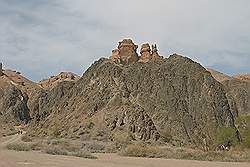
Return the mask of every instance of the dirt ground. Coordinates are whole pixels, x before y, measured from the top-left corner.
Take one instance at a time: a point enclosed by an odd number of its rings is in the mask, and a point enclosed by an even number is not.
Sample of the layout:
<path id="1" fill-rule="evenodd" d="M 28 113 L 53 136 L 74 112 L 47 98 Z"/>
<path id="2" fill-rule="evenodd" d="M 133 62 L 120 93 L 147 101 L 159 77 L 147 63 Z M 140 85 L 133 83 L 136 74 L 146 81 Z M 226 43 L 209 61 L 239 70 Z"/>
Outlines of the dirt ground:
<path id="1" fill-rule="evenodd" d="M 87 159 L 75 157 L 63 156 L 58 156 L 46 154 L 39 152 L 20 152 L 12 151 L 4 149 L 4 145 L 14 142 L 19 139 L 20 139 L 20 135 L 15 135 L 11 137 L 4 140 L 0 140 L 0 167 L 249 167 L 250 163 L 236 163 L 214 162 L 193 161 L 187 160 L 160 159 L 139 158 L 129 157 L 122 157 L 115 154 L 95 154 L 99 159 Z"/>
<path id="2" fill-rule="evenodd" d="M 3 167 L 62 167 L 249 167 L 250 165 L 249 163 L 235 163 L 213 162 L 190 161 L 186 160 L 175 160 L 159 159 L 137 158 L 125 157 L 121 157 L 115 154 L 98 154 L 98 159 L 96 160 L 79 158 L 75 157 L 61 156 L 57 156 L 39 153 L 40 152 L 19 152 L 4 150 L 0 150 L 0 166 Z"/>

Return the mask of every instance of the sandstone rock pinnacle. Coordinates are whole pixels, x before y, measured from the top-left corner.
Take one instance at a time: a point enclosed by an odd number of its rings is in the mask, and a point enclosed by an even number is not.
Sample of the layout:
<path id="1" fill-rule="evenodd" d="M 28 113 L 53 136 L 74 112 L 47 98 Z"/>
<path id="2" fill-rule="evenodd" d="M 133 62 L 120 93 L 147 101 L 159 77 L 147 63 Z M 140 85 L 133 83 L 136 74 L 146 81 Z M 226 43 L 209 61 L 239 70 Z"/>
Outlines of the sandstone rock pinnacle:
<path id="1" fill-rule="evenodd" d="M 2 62 L 1 64 L 0 62 L 0 76 L 4 76 L 3 75 Z"/>
<path id="2" fill-rule="evenodd" d="M 137 62 L 146 63 L 152 60 L 152 61 L 156 61 L 158 59 L 163 57 L 159 55 L 158 52 L 156 44 L 154 45 L 152 45 L 152 52 L 150 47 L 151 46 L 147 43 L 142 44 L 140 52 L 141 56 L 139 57 L 137 53 L 137 50 L 138 46 L 134 44 L 132 40 L 130 39 L 123 39 L 119 44 L 117 49 L 112 50 L 112 55 L 110 59 L 114 62 L 125 65 L 132 64 Z"/>
<path id="3" fill-rule="evenodd" d="M 160 55 L 159 57 L 158 50 L 156 44 L 154 45 L 152 45 L 152 61 L 156 61 L 158 59 L 162 57 Z"/>
<path id="4" fill-rule="evenodd" d="M 151 55 L 151 49 L 149 44 L 147 43 L 143 44 L 142 44 L 140 53 L 141 55 L 139 62 L 145 63 L 151 60 L 152 56 Z"/>
<path id="5" fill-rule="evenodd" d="M 129 64 L 137 62 L 139 58 L 137 53 L 136 51 L 138 47 L 139 46 L 135 45 L 131 39 L 124 39 L 123 41 L 119 42 L 119 47 L 118 45 L 120 60 L 122 65 L 123 64 Z"/>

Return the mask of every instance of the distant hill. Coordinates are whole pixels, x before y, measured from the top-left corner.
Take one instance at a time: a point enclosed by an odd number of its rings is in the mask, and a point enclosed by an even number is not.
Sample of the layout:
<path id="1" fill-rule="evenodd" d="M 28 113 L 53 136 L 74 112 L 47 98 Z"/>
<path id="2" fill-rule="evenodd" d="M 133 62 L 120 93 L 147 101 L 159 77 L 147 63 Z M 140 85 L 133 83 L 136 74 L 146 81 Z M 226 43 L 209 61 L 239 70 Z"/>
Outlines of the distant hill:
<path id="1" fill-rule="evenodd" d="M 235 76 L 233 77 L 235 78 L 243 81 L 247 81 L 250 82 L 250 74 L 240 74 Z"/>
<path id="2" fill-rule="evenodd" d="M 218 71 L 214 70 L 210 68 L 207 68 L 207 69 L 217 81 L 221 82 L 226 80 L 230 80 L 233 79 L 233 78 L 229 76 Z"/>
<path id="3" fill-rule="evenodd" d="M 250 113 L 250 75 L 248 74 L 241 74 L 231 77 L 224 74 L 220 72 L 210 69 L 207 70 L 212 74 L 213 77 L 224 85 L 227 92 L 227 96 L 229 100 L 230 105 L 234 112 L 235 117 L 236 116 L 243 115 L 249 115 Z"/>

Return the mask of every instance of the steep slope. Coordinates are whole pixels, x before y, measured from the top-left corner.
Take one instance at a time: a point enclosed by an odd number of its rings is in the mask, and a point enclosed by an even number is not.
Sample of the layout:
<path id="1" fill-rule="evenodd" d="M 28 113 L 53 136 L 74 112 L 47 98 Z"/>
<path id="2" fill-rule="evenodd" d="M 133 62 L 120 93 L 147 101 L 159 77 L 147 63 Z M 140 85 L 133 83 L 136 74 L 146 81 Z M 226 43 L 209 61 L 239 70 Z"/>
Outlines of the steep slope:
<path id="1" fill-rule="evenodd" d="M 4 81 L 8 82 L 16 87 L 29 96 L 31 93 L 37 89 L 38 89 L 42 88 L 37 84 L 34 82 L 33 82 L 21 75 L 21 73 L 16 71 L 10 70 L 4 70 L 3 72 L 5 77 Z"/>
<path id="2" fill-rule="evenodd" d="M 242 74 L 231 77 L 228 76 L 222 73 L 211 69 L 207 69 L 217 81 L 221 82 L 225 87 L 226 93 L 229 100 L 230 105 L 233 112 L 235 116 L 243 115 L 247 115 L 250 114 L 250 79 L 249 74 Z"/>
<path id="3" fill-rule="evenodd" d="M 250 113 L 250 82 L 242 80 L 236 79 L 230 79 L 232 80 L 223 81 L 222 84 L 224 85 L 227 92 L 227 96 L 230 102 L 230 104 L 232 104 L 235 106 L 236 110 L 237 111 L 235 115 L 237 116 L 242 115 L 249 115 Z"/>
<path id="4" fill-rule="evenodd" d="M 115 135 L 122 131 L 132 140 L 152 141 L 162 139 L 169 141 L 177 141 L 186 144 L 190 143 L 200 145 L 205 141 L 209 144 L 213 144 L 217 130 L 221 127 L 234 127 L 234 120 L 222 85 L 213 78 L 209 72 L 199 64 L 187 58 L 177 55 L 173 55 L 166 59 L 161 59 L 155 62 L 141 63 L 135 63 L 128 65 L 117 64 L 108 59 L 101 59 L 93 64 L 84 74 L 80 80 L 75 83 L 65 82 L 59 84 L 51 90 L 36 96 L 39 102 L 35 112 L 36 114 L 31 128 L 29 134 L 41 136 L 52 135 L 63 137 L 80 137 L 85 135 L 113 140 Z"/>
<path id="5" fill-rule="evenodd" d="M 13 126 L 17 124 L 23 123 L 27 123 L 30 119 L 29 112 L 29 110 L 27 106 L 27 102 L 28 98 L 26 94 L 22 93 L 18 88 L 9 82 L 8 77 L 4 76 L 1 76 L 0 79 L 0 135 L 5 135 L 3 134 L 12 133 L 9 131 L 14 130 Z"/>
<path id="6" fill-rule="evenodd" d="M 61 73 L 55 76 L 52 76 L 48 79 L 43 80 L 39 82 L 39 84 L 42 88 L 47 89 L 51 89 L 55 87 L 55 86 L 61 82 L 66 81 L 72 81 L 74 82 L 79 80 L 80 78 L 79 76 L 73 73 L 69 72 L 61 72 Z"/>

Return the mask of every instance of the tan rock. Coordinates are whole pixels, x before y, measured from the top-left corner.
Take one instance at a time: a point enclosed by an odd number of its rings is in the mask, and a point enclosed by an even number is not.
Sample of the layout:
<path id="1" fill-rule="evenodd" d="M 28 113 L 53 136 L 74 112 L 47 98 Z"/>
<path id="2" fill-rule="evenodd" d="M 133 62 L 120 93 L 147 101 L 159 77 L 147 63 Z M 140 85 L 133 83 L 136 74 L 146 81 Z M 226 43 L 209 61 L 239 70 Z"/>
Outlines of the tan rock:
<path id="1" fill-rule="evenodd" d="M 137 62 L 139 58 L 137 52 L 136 52 L 138 47 L 139 46 L 135 45 L 131 39 L 124 39 L 123 41 L 119 42 L 119 44 L 118 48 L 120 53 L 119 52 L 120 56 L 121 64 L 129 64 Z"/>
<path id="2" fill-rule="evenodd" d="M 0 62 L 0 76 L 4 76 L 3 75 L 2 62 L 1 64 Z"/>
<path id="3" fill-rule="evenodd" d="M 152 45 L 152 61 L 156 61 L 158 59 L 162 57 L 158 54 L 158 50 L 156 44 L 154 45 Z"/>
<path id="4" fill-rule="evenodd" d="M 119 49 L 115 49 L 111 51 L 113 52 L 112 53 L 111 60 L 117 63 L 120 63 L 120 53 Z"/>
<path id="5" fill-rule="evenodd" d="M 151 58 L 152 58 L 150 45 L 147 43 L 143 44 L 142 44 L 140 53 L 141 55 L 139 62 L 145 63 L 151 60 Z"/>

